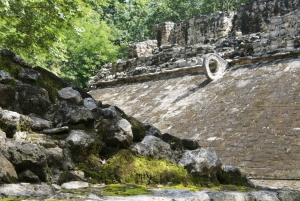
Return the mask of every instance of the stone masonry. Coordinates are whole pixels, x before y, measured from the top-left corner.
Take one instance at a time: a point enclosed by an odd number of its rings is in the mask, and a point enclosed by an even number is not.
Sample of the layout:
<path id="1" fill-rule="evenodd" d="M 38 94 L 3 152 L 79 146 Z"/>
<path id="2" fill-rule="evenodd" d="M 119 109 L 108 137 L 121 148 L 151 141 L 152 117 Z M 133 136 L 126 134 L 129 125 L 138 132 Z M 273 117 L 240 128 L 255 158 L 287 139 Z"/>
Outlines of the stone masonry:
<path id="1" fill-rule="evenodd" d="M 163 131 L 180 137 L 197 139 L 201 146 L 213 148 L 220 157 L 223 163 L 239 167 L 252 178 L 289 179 L 300 179 L 299 135 L 300 127 L 299 96 L 300 56 L 300 0 L 252 0 L 251 2 L 240 7 L 236 13 L 219 12 L 206 16 L 202 15 L 183 21 L 175 23 L 163 23 L 157 26 L 157 41 L 158 47 L 151 48 L 152 55 L 142 55 L 103 66 L 99 73 L 89 80 L 90 95 L 106 103 L 116 105 L 123 108 L 126 113 L 135 117 L 142 121 L 150 122 Z M 208 81 L 202 72 L 203 56 L 210 53 L 216 53 L 228 62 L 229 66 L 222 78 L 212 81 Z"/>

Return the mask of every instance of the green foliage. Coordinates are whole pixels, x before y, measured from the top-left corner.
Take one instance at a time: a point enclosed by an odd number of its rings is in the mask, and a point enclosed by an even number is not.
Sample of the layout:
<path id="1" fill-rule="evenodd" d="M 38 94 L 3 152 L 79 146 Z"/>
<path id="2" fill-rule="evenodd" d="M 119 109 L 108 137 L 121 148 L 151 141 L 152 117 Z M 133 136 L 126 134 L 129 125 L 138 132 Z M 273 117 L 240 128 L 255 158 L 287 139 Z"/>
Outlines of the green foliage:
<path id="1" fill-rule="evenodd" d="M 110 28 L 105 21 L 99 19 L 99 13 L 93 12 L 87 16 L 83 18 L 76 19 L 74 23 L 81 27 L 79 34 L 72 32 L 67 32 L 64 34 L 68 36 L 68 40 L 66 42 L 67 49 L 65 53 L 67 56 L 67 60 L 58 60 L 52 63 L 48 68 L 55 72 L 59 75 L 65 80 L 69 83 L 82 87 L 85 87 L 86 83 L 90 77 L 94 75 L 99 71 L 101 66 L 107 63 L 115 61 L 118 49 L 118 47 L 112 44 L 113 37 L 112 32 Z"/>

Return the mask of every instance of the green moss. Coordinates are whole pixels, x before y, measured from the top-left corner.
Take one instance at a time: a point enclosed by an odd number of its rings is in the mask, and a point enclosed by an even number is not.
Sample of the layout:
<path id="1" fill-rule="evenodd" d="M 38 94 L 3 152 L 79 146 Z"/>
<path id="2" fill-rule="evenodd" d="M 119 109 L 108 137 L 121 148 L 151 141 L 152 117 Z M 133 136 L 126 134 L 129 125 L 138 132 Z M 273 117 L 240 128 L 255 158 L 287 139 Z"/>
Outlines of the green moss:
<path id="1" fill-rule="evenodd" d="M 165 159 L 158 159 L 147 157 L 137 157 L 133 155 L 130 151 L 126 150 L 122 150 L 106 161 L 108 162 L 99 168 L 92 169 L 87 161 L 79 165 L 79 168 L 85 172 L 87 176 L 92 178 L 93 182 L 100 183 L 112 184 L 117 183 L 122 184 L 131 183 L 147 185 L 158 184 L 166 184 L 170 182 L 175 185 L 175 184 L 179 184 L 188 185 L 193 183 L 191 177 L 188 173 L 186 169 L 170 162 Z"/>
<path id="2" fill-rule="evenodd" d="M 56 98 L 58 90 L 59 90 L 67 86 L 65 82 L 64 82 L 58 77 L 52 73 L 40 67 L 35 67 L 34 70 L 38 71 L 40 74 L 40 76 L 38 80 L 36 81 L 36 85 L 45 89 L 48 91 L 49 97 L 52 102 L 54 102 Z"/>
<path id="3" fill-rule="evenodd" d="M 22 198 L 2 198 L 4 199 L 0 199 L 0 201 L 20 201 L 24 199 Z"/>
<path id="4" fill-rule="evenodd" d="M 10 74 L 13 78 L 17 78 L 18 74 L 22 71 L 23 68 L 17 64 L 13 62 L 10 58 L 3 56 L 0 54 L 0 70 L 3 70 L 10 73 Z"/>
<path id="5" fill-rule="evenodd" d="M 115 184 L 111 184 L 113 185 L 109 185 L 101 189 L 102 195 L 105 196 L 127 196 L 140 195 L 151 194 L 151 192 L 146 186 L 138 185 L 127 185 Z"/>
<path id="6" fill-rule="evenodd" d="M 237 169 L 233 171 L 226 172 L 224 171 L 220 168 L 217 172 L 217 178 L 220 183 L 221 184 L 228 185 L 243 186 L 248 187 L 249 185 L 247 178 L 243 176 L 239 170 Z"/>

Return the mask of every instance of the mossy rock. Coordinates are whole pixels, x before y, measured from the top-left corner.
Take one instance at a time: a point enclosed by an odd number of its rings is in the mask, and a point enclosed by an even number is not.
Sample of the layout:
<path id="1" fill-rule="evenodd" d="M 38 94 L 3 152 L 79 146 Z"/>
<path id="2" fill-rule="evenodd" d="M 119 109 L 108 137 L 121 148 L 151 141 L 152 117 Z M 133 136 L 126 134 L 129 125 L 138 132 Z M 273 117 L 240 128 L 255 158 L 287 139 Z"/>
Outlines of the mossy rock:
<path id="1" fill-rule="evenodd" d="M 36 85 L 45 89 L 48 91 L 49 97 L 52 102 L 54 102 L 56 98 L 58 90 L 59 90 L 67 86 L 67 84 L 54 74 L 40 67 L 35 67 L 34 70 L 39 72 L 40 73 L 40 77 L 39 78 L 36 82 Z"/>
<path id="2" fill-rule="evenodd" d="M 146 185 L 167 184 L 171 182 L 173 184 L 194 185 L 191 176 L 184 167 L 172 163 L 165 159 L 158 159 L 147 157 L 139 157 L 135 156 L 128 150 L 121 150 L 115 154 L 115 155 L 108 159 L 106 163 L 99 168 L 99 167 L 93 169 L 87 161 L 79 165 L 79 169 L 83 170 L 87 177 L 92 177 L 92 182 L 99 183 L 113 184 L 115 183 L 122 184 L 133 183 L 137 184 Z M 201 181 L 200 186 L 204 183 Z"/>
<path id="3" fill-rule="evenodd" d="M 217 178 L 220 183 L 220 184 L 225 185 L 245 186 L 246 187 L 253 187 L 253 185 L 249 181 L 246 176 L 241 173 L 238 168 L 234 168 L 234 169 L 229 171 L 225 171 L 221 168 L 220 167 L 216 174 Z"/>
<path id="4" fill-rule="evenodd" d="M 18 75 L 22 70 L 23 68 L 13 61 L 8 57 L 4 56 L 1 53 L 0 55 L 0 70 L 3 70 L 9 73 L 10 73 L 11 76 L 16 79 Z"/>
<path id="5" fill-rule="evenodd" d="M 152 194 L 152 193 L 146 186 L 140 185 L 133 185 L 115 184 L 111 184 L 101 189 L 101 192 L 102 196 L 126 196 L 143 195 Z"/>

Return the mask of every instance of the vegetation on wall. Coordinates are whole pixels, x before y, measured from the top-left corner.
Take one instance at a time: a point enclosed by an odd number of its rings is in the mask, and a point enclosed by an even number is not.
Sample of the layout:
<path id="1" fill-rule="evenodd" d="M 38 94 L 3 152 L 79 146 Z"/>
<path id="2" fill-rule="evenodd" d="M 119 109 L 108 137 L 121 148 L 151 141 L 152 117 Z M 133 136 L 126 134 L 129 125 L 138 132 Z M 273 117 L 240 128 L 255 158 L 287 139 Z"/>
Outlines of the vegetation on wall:
<path id="1" fill-rule="evenodd" d="M 126 52 L 128 44 L 154 38 L 154 24 L 160 23 L 166 21 L 180 21 L 199 14 L 206 14 L 220 10 L 224 11 L 235 10 L 240 4 L 248 2 L 248 0 L 90 0 L 86 1 L 82 0 L 76 0 L 72 1 L 64 0 L 46 0 L 42 1 L 38 0 L 0 0 L 0 49 L 7 49 L 14 52 L 28 61 L 35 65 L 40 65 L 49 69 L 69 82 L 83 87 L 90 76 L 94 75 L 101 67 L 105 63 L 112 62 L 121 57 L 126 57 Z"/>

